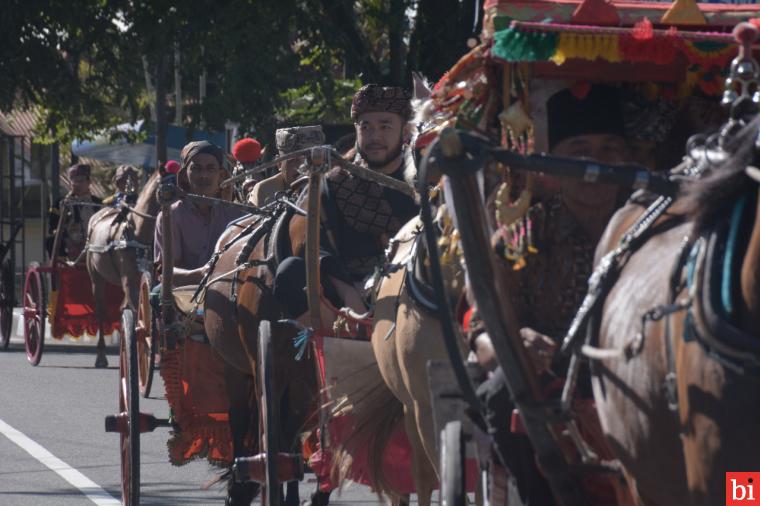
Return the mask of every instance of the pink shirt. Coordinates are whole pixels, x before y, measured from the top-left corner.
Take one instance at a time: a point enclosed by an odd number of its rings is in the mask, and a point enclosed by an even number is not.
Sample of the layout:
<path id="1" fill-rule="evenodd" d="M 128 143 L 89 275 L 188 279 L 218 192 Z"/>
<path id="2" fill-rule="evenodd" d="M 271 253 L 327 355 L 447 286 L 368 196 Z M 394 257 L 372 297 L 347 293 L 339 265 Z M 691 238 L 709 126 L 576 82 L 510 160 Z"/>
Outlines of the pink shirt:
<path id="1" fill-rule="evenodd" d="M 230 222 L 245 214 L 239 210 L 221 205 L 212 206 L 208 215 L 204 216 L 193 203 L 180 200 L 174 203 L 171 208 L 172 218 L 172 246 L 175 266 L 184 269 L 195 269 L 207 263 L 214 251 L 216 243 Z M 155 230 L 154 247 L 154 258 L 156 262 L 161 262 L 162 218 L 162 213 L 159 213 Z"/>

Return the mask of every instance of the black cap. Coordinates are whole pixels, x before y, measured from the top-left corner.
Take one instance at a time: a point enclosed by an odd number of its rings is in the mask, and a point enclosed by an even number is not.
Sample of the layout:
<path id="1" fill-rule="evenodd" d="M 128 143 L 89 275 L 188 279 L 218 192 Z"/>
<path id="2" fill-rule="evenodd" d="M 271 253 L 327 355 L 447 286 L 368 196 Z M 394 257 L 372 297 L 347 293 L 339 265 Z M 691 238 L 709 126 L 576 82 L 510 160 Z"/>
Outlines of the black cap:
<path id="1" fill-rule="evenodd" d="M 558 143 L 568 138 L 588 134 L 612 134 L 625 137 L 621 97 L 618 89 L 614 87 L 605 85 L 593 85 L 581 99 L 570 89 L 565 89 L 553 95 L 547 102 L 548 130 L 549 150 L 553 149 Z"/>

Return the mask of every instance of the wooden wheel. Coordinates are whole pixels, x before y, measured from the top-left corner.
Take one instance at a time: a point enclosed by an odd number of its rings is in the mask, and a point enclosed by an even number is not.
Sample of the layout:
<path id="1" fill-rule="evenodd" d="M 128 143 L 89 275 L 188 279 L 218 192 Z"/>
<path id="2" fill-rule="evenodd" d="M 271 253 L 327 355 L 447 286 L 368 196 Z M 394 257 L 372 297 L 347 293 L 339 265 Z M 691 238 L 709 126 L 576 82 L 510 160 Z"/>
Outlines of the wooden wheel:
<path id="1" fill-rule="evenodd" d="M 158 342 L 156 337 L 157 331 L 157 326 L 150 302 L 150 294 L 152 286 L 152 277 L 149 272 L 144 272 L 141 277 L 137 312 L 137 322 L 135 332 L 137 347 L 137 363 L 139 390 L 143 397 L 148 398 L 151 390 L 155 366 L 156 349 Z"/>
<path id="2" fill-rule="evenodd" d="M 120 341 L 119 394 L 119 412 L 127 414 L 127 429 L 120 433 L 122 504 L 126 506 L 134 506 L 139 505 L 140 486 L 140 442 L 139 409 L 137 347 L 133 310 L 127 309 L 123 311 L 121 324 L 122 336 Z"/>
<path id="3" fill-rule="evenodd" d="M 44 349 L 45 327 L 45 322 L 47 315 L 45 284 L 37 262 L 32 262 L 27 269 L 24 290 L 24 304 L 23 309 L 25 346 L 28 361 L 34 366 L 39 364 Z"/>
<path id="4" fill-rule="evenodd" d="M 8 348 L 12 332 L 13 310 L 15 301 L 14 292 L 14 278 L 13 267 L 9 260 L 5 260 L 0 267 L 0 347 L 4 350 Z"/>
<path id="5" fill-rule="evenodd" d="M 441 434 L 440 467 L 441 471 L 441 504 L 447 506 L 466 506 L 467 500 L 464 475 L 465 471 L 465 451 L 464 436 L 462 430 L 462 425 L 460 421 L 452 421 L 447 423 Z"/>
<path id="6" fill-rule="evenodd" d="M 279 426 L 278 422 L 279 406 L 275 390 L 274 379 L 274 359 L 271 326 L 270 321 L 261 321 L 259 328 L 259 347 L 258 354 L 259 372 L 258 376 L 261 394 L 260 409 L 262 423 L 260 425 L 260 439 L 263 451 L 266 455 L 266 465 L 264 490 L 262 496 L 262 504 L 268 506 L 279 506 L 281 489 L 277 477 L 277 455 L 279 448 Z"/>

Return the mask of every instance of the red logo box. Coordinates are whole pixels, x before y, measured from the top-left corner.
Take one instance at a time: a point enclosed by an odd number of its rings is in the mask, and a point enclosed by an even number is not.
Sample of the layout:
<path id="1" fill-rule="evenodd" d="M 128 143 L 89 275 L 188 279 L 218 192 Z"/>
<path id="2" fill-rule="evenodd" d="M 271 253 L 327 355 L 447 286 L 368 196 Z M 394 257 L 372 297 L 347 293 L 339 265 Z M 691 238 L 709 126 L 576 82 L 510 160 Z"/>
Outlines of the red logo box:
<path id="1" fill-rule="evenodd" d="M 727 472 L 725 480 L 726 500 L 726 506 L 760 506 L 760 472 Z"/>

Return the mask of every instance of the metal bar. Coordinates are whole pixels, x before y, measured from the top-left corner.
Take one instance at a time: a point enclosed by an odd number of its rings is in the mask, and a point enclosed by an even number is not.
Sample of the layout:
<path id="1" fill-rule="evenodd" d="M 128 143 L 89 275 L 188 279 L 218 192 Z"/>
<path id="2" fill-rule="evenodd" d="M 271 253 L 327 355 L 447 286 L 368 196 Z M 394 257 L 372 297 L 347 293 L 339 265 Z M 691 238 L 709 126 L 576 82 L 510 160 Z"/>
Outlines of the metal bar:
<path id="1" fill-rule="evenodd" d="M 654 173 L 643 167 L 629 164 L 622 165 L 610 165 L 587 160 L 563 158 L 544 154 L 523 155 L 501 148 L 495 148 L 487 151 L 493 158 L 515 170 L 531 172 L 540 172 L 554 176 L 562 176 L 582 179 L 587 182 L 610 183 L 633 189 L 646 189 L 662 195 L 675 195 L 679 188 L 679 184 L 669 178 L 667 174 Z"/>
<path id="2" fill-rule="evenodd" d="M 245 170 L 244 171 L 221 182 L 219 187 L 226 188 L 232 184 L 244 179 L 248 176 L 263 172 L 270 168 L 277 166 L 280 163 L 293 159 L 306 156 L 310 153 L 312 148 L 306 148 L 279 156 L 270 161 Z"/>
<path id="3" fill-rule="evenodd" d="M 320 232 L 321 194 L 322 174 L 313 171 L 309 176 L 308 187 L 308 208 L 305 261 L 306 265 L 307 283 L 306 289 L 311 327 L 319 332 L 322 328 L 319 294 L 320 290 L 320 275 L 319 262 Z"/>
<path id="4" fill-rule="evenodd" d="M 162 333 L 164 333 L 164 343 L 170 344 L 172 340 L 168 338 L 167 333 L 172 326 L 175 320 L 173 295 L 172 296 L 173 274 L 174 265 L 172 244 L 173 238 L 171 208 L 171 202 L 165 201 L 161 203 L 161 215 L 162 235 L 161 248 L 162 276 L 160 293 L 162 324 Z"/>
<path id="5" fill-rule="evenodd" d="M 415 192 L 411 185 L 376 171 L 361 166 L 353 163 L 343 158 L 339 153 L 329 146 L 317 146 L 317 147 L 302 149 L 276 158 L 270 162 L 254 167 L 223 181 L 220 185 L 223 188 L 235 182 L 245 178 L 247 175 L 261 172 L 280 163 L 288 160 L 305 156 L 310 157 L 319 151 L 325 151 L 332 161 L 354 175 L 374 182 L 383 186 L 388 187 L 410 196 L 414 196 Z"/>

